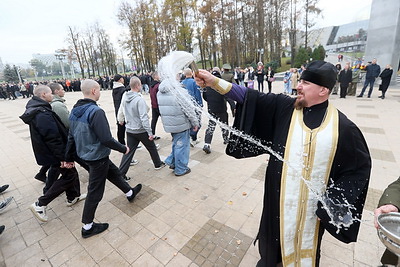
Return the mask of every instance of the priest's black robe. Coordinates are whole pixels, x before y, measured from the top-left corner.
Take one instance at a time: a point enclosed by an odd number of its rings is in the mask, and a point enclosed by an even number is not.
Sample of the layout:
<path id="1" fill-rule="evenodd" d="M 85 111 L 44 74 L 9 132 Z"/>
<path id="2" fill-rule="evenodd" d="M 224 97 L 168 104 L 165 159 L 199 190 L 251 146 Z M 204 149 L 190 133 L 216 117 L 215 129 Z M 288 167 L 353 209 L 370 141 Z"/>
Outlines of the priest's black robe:
<path id="1" fill-rule="evenodd" d="M 358 127 L 339 111 L 339 132 L 337 148 L 330 174 L 327 189 L 328 197 L 337 203 L 347 202 L 353 205 L 355 209 L 351 210 L 354 221 L 349 228 L 338 229 L 328 221 L 332 220 L 319 202 L 316 214 L 321 220 L 317 253 L 317 266 L 319 262 L 319 249 L 323 232 L 326 230 L 337 239 L 345 243 L 356 242 L 358 233 L 361 219 L 363 206 L 366 198 L 371 168 L 371 161 L 369 151 L 365 140 Z M 247 89 L 243 103 L 238 103 L 234 127 L 258 139 L 283 157 L 294 106 L 295 99 L 282 94 L 264 94 L 255 90 Z M 261 257 L 260 265 L 274 267 L 281 262 L 280 235 L 280 198 L 281 176 L 283 162 L 278 159 L 271 153 L 265 177 L 264 200 L 263 210 L 258 234 L 259 250 Z M 231 134 L 229 143 L 226 149 L 226 153 L 236 158 L 248 158 L 269 152 L 237 136 Z M 303 121 L 311 130 L 320 126 L 329 102 L 325 102 L 308 108 L 303 109 Z M 226 95 L 236 100 L 233 96 L 233 90 Z M 340 216 L 341 210 L 332 211 Z M 334 187 L 328 188 L 333 181 Z M 239 87 L 235 84 L 233 89 Z"/>

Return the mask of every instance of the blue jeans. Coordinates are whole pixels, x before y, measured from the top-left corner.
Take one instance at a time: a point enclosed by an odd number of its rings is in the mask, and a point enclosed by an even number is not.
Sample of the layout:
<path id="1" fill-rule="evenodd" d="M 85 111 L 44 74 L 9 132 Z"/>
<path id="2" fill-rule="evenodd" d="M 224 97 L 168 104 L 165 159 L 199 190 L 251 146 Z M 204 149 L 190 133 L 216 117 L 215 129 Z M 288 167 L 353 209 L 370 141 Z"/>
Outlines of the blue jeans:
<path id="1" fill-rule="evenodd" d="M 288 94 L 292 94 L 291 81 L 287 81 L 287 83 L 284 83 L 284 92 Z"/>
<path id="2" fill-rule="evenodd" d="M 369 78 L 365 80 L 364 85 L 360 94 L 362 97 L 365 91 L 369 84 L 370 88 L 368 93 L 368 97 L 370 97 L 372 93 L 373 89 L 374 81 L 375 83 L 375 78 Z"/>
<path id="3" fill-rule="evenodd" d="M 172 151 L 170 155 L 165 159 L 165 163 L 170 166 L 175 168 L 174 169 L 175 174 L 179 175 L 183 174 L 187 171 L 188 167 L 189 158 L 190 150 L 190 129 L 185 130 L 185 131 L 177 133 L 171 133 L 173 139 L 172 142 Z"/>

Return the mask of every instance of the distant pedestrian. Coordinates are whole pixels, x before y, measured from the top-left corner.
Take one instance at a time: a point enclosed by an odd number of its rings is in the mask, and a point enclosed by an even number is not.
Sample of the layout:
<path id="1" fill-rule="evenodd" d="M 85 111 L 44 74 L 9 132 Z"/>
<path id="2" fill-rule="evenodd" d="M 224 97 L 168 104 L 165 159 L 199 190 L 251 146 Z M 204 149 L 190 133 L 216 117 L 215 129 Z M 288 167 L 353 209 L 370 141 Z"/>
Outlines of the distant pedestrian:
<path id="1" fill-rule="evenodd" d="M 375 82 L 375 79 L 379 76 L 380 72 L 380 67 L 377 63 L 377 59 L 374 58 L 371 63 L 366 66 L 366 72 L 364 85 L 361 92 L 357 97 L 363 97 L 365 91 L 369 84 L 370 87 L 368 93 L 368 98 L 370 98 L 373 90 L 373 86 Z"/>
<path id="2" fill-rule="evenodd" d="M 289 95 L 293 94 L 292 93 L 291 79 L 292 73 L 292 69 L 290 69 L 285 72 L 283 80 L 284 84 L 284 94 Z"/>
<path id="3" fill-rule="evenodd" d="M 339 83 L 337 78 L 336 82 L 332 90 L 332 95 L 337 95 L 337 93 L 339 89 Z M 339 62 L 335 65 L 337 72 L 337 77 L 338 79 L 338 76 L 342 68 L 341 63 Z"/>
<path id="4" fill-rule="evenodd" d="M 123 94 L 127 91 L 124 84 L 125 80 L 123 76 L 116 74 L 113 79 L 114 79 L 112 93 L 113 100 L 115 112 L 115 116 L 117 120 L 117 115 L 120 105 L 122 97 Z M 121 144 L 125 145 L 125 133 L 126 129 L 125 128 L 125 124 L 120 125 L 122 124 L 117 123 L 117 139 Z"/>
<path id="5" fill-rule="evenodd" d="M 196 103 L 198 106 L 203 107 L 202 97 L 200 92 L 199 87 L 196 83 L 193 78 L 192 71 L 190 68 L 185 68 L 183 72 L 185 76 L 185 78 L 182 82 L 182 83 L 186 89 L 187 89 L 189 94 Z M 199 142 L 198 139 L 197 135 L 199 130 L 200 130 L 201 125 L 198 126 L 196 132 L 193 127 L 190 131 L 191 142 L 191 146 L 194 147 Z M 198 120 L 200 123 L 201 119 L 201 114 L 197 114 L 198 116 Z"/>
<path id="6" fill-rule="evenodd" d="M 340 72 L 338 77 L 338 81 L 340 85 L 340 98 L 345 98 L 347 93 L 347 90 L 352 80 L 352 72 L 350 69 L 349 63 L 346 63 L 344 69 Z"/>
<path id="7" fill-rule="evenodd" d="M 275 72 L 272 70 L 271 66 L 269 66 L 267 71 L 266 74 L 266 78 L 268 86 L 268 92 L 271 93 L 272 91 L 272 84 L 275 80 L 274 76 Z"/>
<path id="8" fill-rule="evenodd" d="M 209 114 L 214 118 L 228 125 L 227 101 L 225 96 L 220 94 L 216 91 L 210 87 L 206 87 L 203 93 L 203 97 L 207 104 Z M 210 119 L 208 123 L 208 128 L 206 129 L 203 150 L 206 154 L 211 154 L 211 144 L 213 136 L 216 126 L 216 122 Z M 223 138 L 224 145 L 228 142 L 228 130 L 224 129 L 221 129 Z M 219 68 L 215 67 L 211 73 L 216 77 L 221 78 L 221 74 L 220 73 Z"/>
<path id="9" fill-rule="evenodd" d="M 160 78 L 158 72 L 153 72 L 152 77 L 153 79 L 149 89 L 150 93 L 151 107 L 152 111 L 151 124 L 152 133 L 154 137 L 154 141 L 160 139 L 160 137 L 156 135 L 156 127 L 158 119 L 160 115 L 157 99 L 158 88 L 160 83 Z"/>
<path id="10" fill-rule="evenodd" d="M 264 67 L 263 65 L 259 65 L 258 64 L 257 69 L 255 72 L 255 76 L 257 76 L 258 87 L 258 91 L 261 92 L 265 91 L 264 90 L 264 78 L 266 73 L 265 72 Z"/>
<path id="11" fill-rule="evenodd" d="M 292 68 L 292 73 L 290 78 L 291 90 L 291 95 L 297 95 L 297 89 L 298 83 L 300 79 L 300 76 L 298 72 L 297 68 Z"/>
<path id="12" fill-rule="evenodd" d="M 384 69 L 380 75 L 381 79 L 381 86 L 380 84 L 379 89 L 382 93 L 382 95 L 378 97 L 385 100 L 385 95 L 388 88 L 390 84 L 390 82 L 393 72 L 392 66 L 388 64 L 385 69 Z"/>
<path id="13" fill-rule="evenodd" d="M 352 80 L 349 88 L 348 91 L 347 95 L 350 96 L 354 96 L 356 95 L 357 85 L 359 83 L 360 79 L 361 69 L 360 70 L 361 65 L 359 64 L 357 64 L 352 71 Z"/>

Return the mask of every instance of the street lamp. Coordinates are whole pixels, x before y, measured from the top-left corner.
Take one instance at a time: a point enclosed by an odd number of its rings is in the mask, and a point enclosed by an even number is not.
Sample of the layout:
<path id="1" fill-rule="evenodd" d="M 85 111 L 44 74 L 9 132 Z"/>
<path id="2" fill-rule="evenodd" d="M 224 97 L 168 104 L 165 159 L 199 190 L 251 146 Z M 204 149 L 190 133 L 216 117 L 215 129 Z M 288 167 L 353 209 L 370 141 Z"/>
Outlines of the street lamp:
<path id="1" fill-rule="evenodd" d="M 63 77 L 64 81 L 66 77 L 65 78 L 65 73 L 63 63 L 64 58 L 65 60 L 66 55 L 62 53 L 56 53 L 58 52 L 57 50 L 55 55 L 56 59 L 60 60 L 60 64 L 62 72 Z"/>
<path id="2" fill-rule="evenodd" d="M 14 65 L 13 66 L 18 76 L 20 84 L 21 82 L 22 84 L 22 79 L 20 73 L 21 70 L 19 66 L 18 67 Z"/>

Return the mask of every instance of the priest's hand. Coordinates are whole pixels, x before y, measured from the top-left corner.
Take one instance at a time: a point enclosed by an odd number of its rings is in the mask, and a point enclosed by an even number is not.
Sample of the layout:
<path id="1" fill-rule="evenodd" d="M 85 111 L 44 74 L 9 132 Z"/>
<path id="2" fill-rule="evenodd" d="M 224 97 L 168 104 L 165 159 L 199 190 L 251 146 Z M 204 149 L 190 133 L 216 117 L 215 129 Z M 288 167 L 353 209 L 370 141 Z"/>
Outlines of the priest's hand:
<path id="1" fill-rule="evenodd" d="M 198 86 L 203 87 L 201 88 L 207 87 L 211 87 L 214 85 L 217 78 L 209 72 L 205 70 L 200 69 L 198 73 L 195 76 L 195 80 Z"/>
<path id="2" fill-rule="evenodd" d="M 381 214 L 393 212 L 397 212 L 399 211 L 397 207 L 391 204 L 386 204 L 388 205 L 384 205 L 376 209 L 375 208 L 374 215 L 374 224 L 376 229 L 380 228 L 379 227 L 377 221 L 378 216 Z"/>

